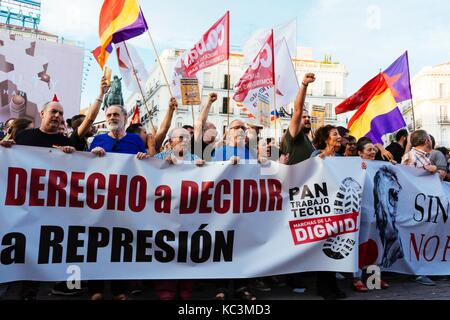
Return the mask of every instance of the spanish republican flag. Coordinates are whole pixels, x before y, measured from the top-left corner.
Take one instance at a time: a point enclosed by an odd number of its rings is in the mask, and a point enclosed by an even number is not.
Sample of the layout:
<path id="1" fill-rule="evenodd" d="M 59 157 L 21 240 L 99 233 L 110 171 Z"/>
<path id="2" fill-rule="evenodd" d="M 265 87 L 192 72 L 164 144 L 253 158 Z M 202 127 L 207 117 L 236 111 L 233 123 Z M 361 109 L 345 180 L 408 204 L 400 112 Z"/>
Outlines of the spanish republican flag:
<path id="1" fill-rule="evenodd" d="M 406 52 L 386 70 L 375 77 L 366 84 L 356 93 L 336 107 L 336 114 L 357 110 L 355 114 L 351 119 L 348 125 L 351 135 L 358 139 L 364 137 L 370 138 L 375 143 L 383 144 L 382 136 L 394 132 L 407 126 L 400 110 L 396 104 L 411 100 L 410 76 L 409 71 L 408 54 Z"/>
<path id="2" fill-rule="evenodd" d="M 100 15 L 99 28 L 100 46 L 93 51 L 94 56 L 101 67 L 103 69 L 109 56 L 113 50 L 112 44 L 114 44 L 122 42 L 138 36 L 148 30 L 148 26 L 141 10 L 136 0 L 105 0 L 102 7 Z"/>
<path id="3" fill-rule="evenodd" d="M 383 144 L 382 137 L 386 134 L 392 133 L 406 126 L 405 121 L 401 112 L 397 106 L 397 103 L 382 73 L 380 73 L 376 78 L 376 85 L 370 93 L 368 99 L 364 102 L 351 119 L 348 125 L 351 135 L 358 139 L 362 137 L 370 138 L 373 142 Z"/>

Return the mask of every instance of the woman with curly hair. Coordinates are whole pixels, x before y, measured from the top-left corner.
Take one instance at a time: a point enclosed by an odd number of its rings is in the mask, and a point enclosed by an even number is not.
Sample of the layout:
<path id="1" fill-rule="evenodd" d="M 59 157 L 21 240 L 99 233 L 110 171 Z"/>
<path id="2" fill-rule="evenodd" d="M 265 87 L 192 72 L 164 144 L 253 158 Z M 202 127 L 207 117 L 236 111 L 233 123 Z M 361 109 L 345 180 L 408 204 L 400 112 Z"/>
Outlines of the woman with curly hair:
<path id="1" fill-rule="evenodd" d="M 311 158 L 318 157 L 322 158 L 329 157 L 341 156 L 338 152 L 341 146 L 342 138 L 335 126 L 328 125 L 318 129 L 315 134 L 313 143 L 317 150 L 312 153 Z M 318 294 L 327 300 L 346 299 L 346 295 L 338 286 L 335 272 L 317 272 L 317 288 Z"/>
<path id="2" fill-rule="evenodd" d="M 314 151 L 311 156 L 312 158 L 318 156 L 324 159 L 325 157 L 342 156 L 338 152 L 341 146 L 342 138 L 339 133 L 336 127 L 331 125 L 327 125 L 318 129 L 315 134 L 314 138 L 313 143 L 317 150 Z"/>

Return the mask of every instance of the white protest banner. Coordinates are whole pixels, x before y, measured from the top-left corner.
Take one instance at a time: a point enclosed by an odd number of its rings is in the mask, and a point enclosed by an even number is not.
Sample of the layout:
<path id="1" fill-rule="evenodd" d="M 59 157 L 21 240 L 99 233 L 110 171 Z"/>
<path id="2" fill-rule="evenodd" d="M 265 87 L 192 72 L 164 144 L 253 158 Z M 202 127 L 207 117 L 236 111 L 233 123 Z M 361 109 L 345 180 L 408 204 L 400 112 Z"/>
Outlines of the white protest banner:
<path id="1" fill-rule="evenodd" d="M 0 283 L 21 280 L 54 281 L 66 280 L 66 269 L 74 264 L 80 268 L 82 280 L 118 279 L 172 279 L 249 278 L 297 272 L 320 271 L 355 272 L 357 268 L 358 248 L 359 205 L 365 171 L 349 169 L 361 167 L 360 159 L 336 159 L 324 161 L 318 158 L 290 167 L 272 163 L 264 168 L 257 164 L 245 164 L 234 166 L 228 163 L 207 164 L 203 169 L 190 164 L 171 166 L 164 162 L 153 159 L 139 161 L 128 155 L 107 154 L 105 158 L 94 158 L 90 153 L 78 153 L 67 155 L 55 150 L 15 146 L 11 149 L 0 148 L 0 275 Z"/>
<path id="2" fill-rule="evenodd" d="M 449 206 L 450 184 L 442 183 L 437 175 L 432 176 L 422 170 L 378 162 L 368 162 L 367 176 L 365 182 L 362 206 L 362 216 L 360 236 L 360 268 L 370 265 L 380 265 L 386 271 L 419 275 L 450 275 L 450 231 L 448 218 Z"/>

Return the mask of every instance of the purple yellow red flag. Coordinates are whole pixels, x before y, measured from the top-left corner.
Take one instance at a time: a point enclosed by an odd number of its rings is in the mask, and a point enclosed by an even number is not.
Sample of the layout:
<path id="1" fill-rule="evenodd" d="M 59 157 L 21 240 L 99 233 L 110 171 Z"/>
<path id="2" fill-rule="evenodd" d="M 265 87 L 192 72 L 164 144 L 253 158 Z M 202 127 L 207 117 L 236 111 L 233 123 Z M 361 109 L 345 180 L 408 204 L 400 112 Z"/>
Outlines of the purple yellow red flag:
<path id="1" fill-rule="evenodd" d="M 361 105 L 349 122 L 348 127 L 351 135 L 358 139 L 364 137 L 370 138 L 373 143 L 378 143 L 383 144 L 382 137 L 386 134 L 392 133 L 406 126 L 406 123 L 389 86 L 382 73 L 377 76 L 377 84 L 366 101 Z"/>
<path id="2" fill-rule="evenodd" d="M 375 143 L 383 143 L 382 137 L 387 134 L 395 132 L 407 126 L 400 110 L 398 104 L 412 99 L 408 58 L 407 52 L 406 52 L 387 69 L 372 79 L 356 93 L 336 107 L 336 114 L 357 110 L 348 125 L 349 133 L 358 139 L 362 137 L 368 137 Z"/>
<path id="3" fill-rule="evenodd" d="M 94 56 L 101 67 L 103 69 L 109 56 L 113 50 L 112 44 L 114 44 L 125 41 L 138 36 L 145 32 L 148 28 L 145 18 L 136 0 L 105 0 L 102 7 L 100 15 L 99 28 L 100 46 L 93 51 Z"/>

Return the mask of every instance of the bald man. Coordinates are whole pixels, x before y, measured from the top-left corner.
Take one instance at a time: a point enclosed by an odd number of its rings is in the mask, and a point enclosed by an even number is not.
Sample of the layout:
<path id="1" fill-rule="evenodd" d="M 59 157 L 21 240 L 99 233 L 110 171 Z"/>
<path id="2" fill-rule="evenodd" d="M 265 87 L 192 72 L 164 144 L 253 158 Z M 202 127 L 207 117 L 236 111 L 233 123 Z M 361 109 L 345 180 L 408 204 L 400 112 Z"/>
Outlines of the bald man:
<path id="1" fill-rule="evenodd" d="M 65 136 L 60 134 L 59 129 L 60 125 L 64 118 L 64 111 L 62 105 L 58 102 L 47 102 L 40 113 L 41 123 L 40 127 L 35 129 L 25 130 L 18 135 L 15 140 L 15 144 L 19 145 L 50 148 L 55 147 L 66 153 L 72 153 L 75 151 L 70 140 Z"/>

